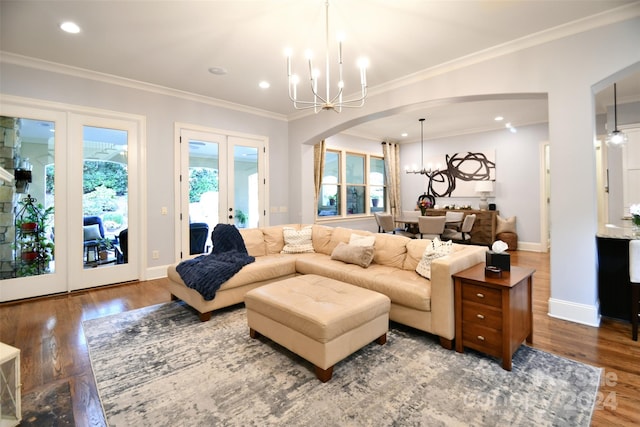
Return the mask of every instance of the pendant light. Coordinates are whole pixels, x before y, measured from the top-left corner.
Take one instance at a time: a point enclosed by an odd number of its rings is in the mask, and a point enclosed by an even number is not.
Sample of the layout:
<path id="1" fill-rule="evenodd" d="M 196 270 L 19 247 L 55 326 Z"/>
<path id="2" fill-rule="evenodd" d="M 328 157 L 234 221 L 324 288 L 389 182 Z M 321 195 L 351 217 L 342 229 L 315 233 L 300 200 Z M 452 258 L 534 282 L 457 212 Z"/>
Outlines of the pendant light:
<path id="1" fill-rule="evenodd" d="M 606 142 L 609 147 L 617 147 L 621 146 L 627 142 L 627 135 L 623 132 L 618 130 L 617 125 L 617 90 L 615 82 L 614 85 L 614 128 L 613 132 L 609 133 Z"/>

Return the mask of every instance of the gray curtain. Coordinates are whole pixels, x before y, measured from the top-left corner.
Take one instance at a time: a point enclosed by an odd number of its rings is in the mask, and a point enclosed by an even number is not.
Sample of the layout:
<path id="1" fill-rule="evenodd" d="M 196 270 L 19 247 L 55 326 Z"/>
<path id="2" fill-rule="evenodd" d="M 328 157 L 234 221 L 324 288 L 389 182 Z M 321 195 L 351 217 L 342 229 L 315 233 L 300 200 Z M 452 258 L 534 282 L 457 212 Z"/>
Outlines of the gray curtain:
<path id="1" fill-rule="evenodd" d="M 391 214 L 398 217 L 402 215 L 402 210 L 400 196 L 400 176 L 399 153 L 399 145 L 396 143 L 386 142 L 382 142 L 385 167 L 386 180 L 389 198 L 389 210 Z"/>
<path id="2" fill-rule="evenodd" d="M 325 140 L 323 140 L 318 143 L 314 145 L 314 174 L 315 196 L 315 204 L 317 207 L 322 181 L 322 176 L 324 168 L 325 158 L 326 149 Z"/>

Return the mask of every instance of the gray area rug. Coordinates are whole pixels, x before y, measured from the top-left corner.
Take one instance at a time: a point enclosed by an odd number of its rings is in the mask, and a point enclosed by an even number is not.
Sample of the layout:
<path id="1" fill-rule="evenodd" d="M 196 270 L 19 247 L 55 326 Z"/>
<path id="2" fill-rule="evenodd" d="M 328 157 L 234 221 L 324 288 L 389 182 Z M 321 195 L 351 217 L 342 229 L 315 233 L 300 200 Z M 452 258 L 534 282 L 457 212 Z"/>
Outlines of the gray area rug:
<path id="1" fill-rule="evenodd" d="M 178 301 L 83 322 L 95 377 L 108 423 L 113 426 L 202 426 L 223 425 L 352 426 L 413 425 L 438 426 L 509 426 L 520 425 L 543 426 L 589 426 L 601 370 L 522 345 L 514 356 L 512 372 L 504 371 L 496 359 L 471 351 L 461 354 L 442 348 L 433 336 L 392 323 L 386 345 L 370 344 L 336 365 L 332 379 L 324 384 L 317 380 L 311 364 L 265 338 L 254 340 L 249 337 L 244 306 L 238 306 L 216 313 L 209 322 L 201 323 L 193 311 Z"/>

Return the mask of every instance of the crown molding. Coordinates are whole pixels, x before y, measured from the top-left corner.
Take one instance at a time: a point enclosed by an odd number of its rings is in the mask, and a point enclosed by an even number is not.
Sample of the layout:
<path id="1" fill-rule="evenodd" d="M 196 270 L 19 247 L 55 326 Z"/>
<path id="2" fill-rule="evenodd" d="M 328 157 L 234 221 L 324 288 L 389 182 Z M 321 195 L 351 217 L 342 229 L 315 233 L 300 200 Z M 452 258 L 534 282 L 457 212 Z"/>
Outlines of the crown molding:
<path id="1" fill-rule="evenodd" d="M 286 121 L 288 117 L 285 115 L 205 96 L 165 87 L 158 85 L 85 69 L 25 56 L 3 51 L 0 51 L 0 62 L 76 77 L 153 93 L 163 95 L 175 97 L 208 105 L 232 110 L 277 120 Z"/>
<path id="2" fill-rule="evenodd" d="M 426 69 L 367 90 L 370 96 L 377 95 L 460 69 L 492 59 L 510 54 L 597 28 L 640 17 L 640 2 L 633 3 L 549 29 L 482 50 Z"/>

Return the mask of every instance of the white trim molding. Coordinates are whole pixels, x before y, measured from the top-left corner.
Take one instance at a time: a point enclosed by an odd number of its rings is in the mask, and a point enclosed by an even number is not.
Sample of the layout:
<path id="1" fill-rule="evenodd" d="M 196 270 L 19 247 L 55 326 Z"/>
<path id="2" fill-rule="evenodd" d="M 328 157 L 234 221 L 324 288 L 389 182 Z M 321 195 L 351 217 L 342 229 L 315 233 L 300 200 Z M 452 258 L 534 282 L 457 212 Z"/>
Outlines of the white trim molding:
<path id="1" fill-rule="evenodd" d="M 599 304 L 591 305 L 581 304 L 569 301 L 550 298 L 548 301 L 548 315 L 551 317 L 578 323 L 594 327 L 599 327 L 600 323 Z"/>

